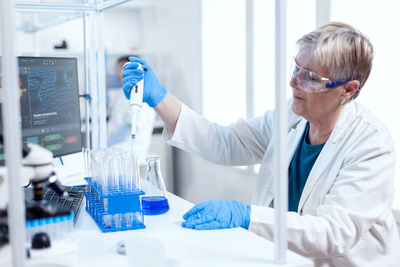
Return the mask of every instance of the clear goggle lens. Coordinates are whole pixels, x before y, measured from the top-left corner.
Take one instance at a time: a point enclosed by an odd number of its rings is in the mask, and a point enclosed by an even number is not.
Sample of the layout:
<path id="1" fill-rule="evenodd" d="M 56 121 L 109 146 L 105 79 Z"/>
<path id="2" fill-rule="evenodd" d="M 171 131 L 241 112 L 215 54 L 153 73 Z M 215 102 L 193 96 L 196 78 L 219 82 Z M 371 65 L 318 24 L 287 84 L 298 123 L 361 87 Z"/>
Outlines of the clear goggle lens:
<path id="1" fill-rule="evenodd" d="M 301 67 L 295 63 L 295 65 L 292 76 L 292 79 L 296 84 L 299 89 L 310 92 L 323 92 L 341 85 L 346 83 L 350 80 L 340 80 L 332 81 L 328 78 L 322 77 L 312 71 L 305 69 Z"/>
<path id="2" fill-rule="evenodd" d="M 296 64 L 295 65 L 294 70 L 292 76 L 292 78 L 295 82 L 298 88 L 305 91 L 314 92 L 320 92 L 325 91 L 330 89 L 325 86 L 325 85 L 328 80 L 330 79 L 322 77 L 311 71 L 306 69 L 302 68 Z"/>

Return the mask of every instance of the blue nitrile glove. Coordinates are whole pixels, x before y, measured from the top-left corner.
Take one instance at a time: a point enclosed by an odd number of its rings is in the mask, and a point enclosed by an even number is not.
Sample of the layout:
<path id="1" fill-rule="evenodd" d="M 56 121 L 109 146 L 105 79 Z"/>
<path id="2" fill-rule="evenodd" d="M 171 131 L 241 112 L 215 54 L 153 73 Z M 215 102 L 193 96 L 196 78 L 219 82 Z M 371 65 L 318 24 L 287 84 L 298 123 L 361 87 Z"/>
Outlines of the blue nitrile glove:
<path id="1" fill-rule="evenodd" d="M 127 99 L 130 99 L 130 92 L 132 87 L 139 81 L 144 78 L 143 98 L 143 102 L 145 102 L 151 107 L 155 107 L 163 100 L 167 93 L 166 89 L 159 81 L 155 73 L 152 69 L 144 60 L 134 57 L 128 57 L 131 63 L 126 65 L 122 74 L 123 80 L 123 90 Z M 138 70 L 138 66 L 137 61 L 144 67 L 148 69 L 144 71 L 139 69 Z"/>
<path id="2" fill-rule="evenodd" d="M 186 213 L 184 214 L 183 219 L 186 221 L 182 222 L 182 227 L 200 230 L 206 230 L 228 228 L 240 227 L 248 229 L 250 219 L 251 207 L 241 202 L 235 201 L 212 200 L 203 202 L 196 205 Z"/>

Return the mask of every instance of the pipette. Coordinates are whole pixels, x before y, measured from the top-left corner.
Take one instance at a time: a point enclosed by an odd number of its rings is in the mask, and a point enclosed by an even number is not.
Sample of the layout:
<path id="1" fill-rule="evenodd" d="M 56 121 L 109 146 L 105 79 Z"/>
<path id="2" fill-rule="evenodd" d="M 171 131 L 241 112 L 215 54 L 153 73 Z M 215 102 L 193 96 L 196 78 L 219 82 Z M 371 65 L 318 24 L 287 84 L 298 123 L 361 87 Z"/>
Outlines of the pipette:
<path id="1" fill-rule="evenodd" d="M 143 104 L 143 97 L 144 79 L 141 79 L 132 89 L 131 87 L 130 97 L 131 117 L 131 153 L 133 154 L 134 150 L 134 146 L 136 135 L 136 129 L 137 115 L 141 108 Z M 138 69 L 147 70 L 139 63 Z M 132 62 L 128 62 L 124 64 L 124 66 Z"/>

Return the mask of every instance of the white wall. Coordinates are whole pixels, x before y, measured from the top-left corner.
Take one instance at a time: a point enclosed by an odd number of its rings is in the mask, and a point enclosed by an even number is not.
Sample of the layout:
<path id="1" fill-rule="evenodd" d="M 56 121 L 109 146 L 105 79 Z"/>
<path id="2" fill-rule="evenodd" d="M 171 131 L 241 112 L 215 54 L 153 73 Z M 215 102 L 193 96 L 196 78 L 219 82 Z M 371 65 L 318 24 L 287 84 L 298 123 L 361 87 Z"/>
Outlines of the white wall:
<path id="1" fill-rule="evenodd" d="M 161 24 L 162 41 L 166 49 L 165 55 L 163 52 L 163 66 L 161 70 L 168 69 L 168 79 L 164 81 L 167 88 L 176 96 L 191 108 L 200 113 L 203 112 L 203 104 L 202 45 L 202 27 L 201 15 L 202 9 L 200 0 L 169 0 L 161 3 L 160 15 L 158 19 Z M 231 168 L 218 166 L 207 162 L 182 151 L 173 148 L 173 162 L 175 186 L 176 193 L 186 199 L 196 203 L 203 200 L 210 199 L 231 199 L 240 195 L 244 196 L 240 184 L 241 176 L 238 170 Z M 249 190 L 245 190 L 250 197 Z"/>
<path id="2" fill-rule="evenodd" d="M 400 2 L 388 0 L 375 1 L 371 0 L 356 0 L 351 1 L 337 0 L 331 2 L 331 20 L 338 21 L 342 21 L 352 25 L 368 36 L 374 47 L 374 52 L 375 56 L 371 73 L 369 78 L 356 101 L 363 104 L 389 128 L 396 147 L 398 156 L 400 152 L 400 127 L 397 108 L 400 95 L 400 87 L 397 81 L 398 73 L 398 63 L 400 60 L 400 52 L 399 48 L 400 40 L 400 36 L 398 30 L 400 23 L 400 18 L 398 14 L 400 9 Z M 400 167 L 399 160 L 397 160 L 396 171 L 396 179 L 395 184 L 396 194 L 394 206 L 400 210 Z"/>
<path id="3" fill-rule="evenodd" d="M 246 37 L 246 19 L 245 12 L 246 4 L 244 0 L 203 0 L 201 3 L 201 19 L 202 33 L 201 37 L 202 53 L 203 102 L 203 115 L 210 120 L 222 124 L 229 124 L 246 115 Z"/>

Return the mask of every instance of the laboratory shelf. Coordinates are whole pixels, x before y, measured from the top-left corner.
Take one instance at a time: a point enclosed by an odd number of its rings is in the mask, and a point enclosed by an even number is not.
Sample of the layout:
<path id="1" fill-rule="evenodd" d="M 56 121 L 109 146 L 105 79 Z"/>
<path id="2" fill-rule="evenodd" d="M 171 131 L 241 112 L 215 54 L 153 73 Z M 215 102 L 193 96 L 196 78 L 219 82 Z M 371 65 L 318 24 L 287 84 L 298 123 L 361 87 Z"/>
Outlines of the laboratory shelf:
<path id="1" fill-rule="evenodd" d="M 25 2 L 19 1 L 15 3 L 15 11 L 41 11 L 45 12 L 54 11 L 82 11 L 80 12 L 89 11 L 95 11 L 100 12 L 113 7 L 127 2 L 132 0 L 110 0 L 97 3 L 73 3 L 51 2 L 40 3 L 34 2 Z"/>
<path id="2" fill-rule="evenodd" d="M 62 14 L 58 13 L 54 14 L 55 13 L 49 14 L 52 16 L 46 16 L 45 15 L 43 19 L 43 14 L 48 14 L 43 12 L 40 16 L 36 13 L 26 13 L 23 15 L 19 15 L 20 19 L 21 25 L 17 26 L 16 30 L 28 33 L 34 33 L 51 27 L 57 25 L 70 21 L 77 19 L 82 18 L 83 13 L 76 13 Z"/>

